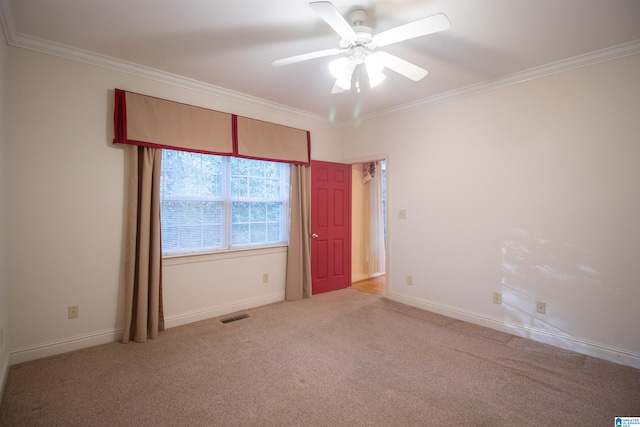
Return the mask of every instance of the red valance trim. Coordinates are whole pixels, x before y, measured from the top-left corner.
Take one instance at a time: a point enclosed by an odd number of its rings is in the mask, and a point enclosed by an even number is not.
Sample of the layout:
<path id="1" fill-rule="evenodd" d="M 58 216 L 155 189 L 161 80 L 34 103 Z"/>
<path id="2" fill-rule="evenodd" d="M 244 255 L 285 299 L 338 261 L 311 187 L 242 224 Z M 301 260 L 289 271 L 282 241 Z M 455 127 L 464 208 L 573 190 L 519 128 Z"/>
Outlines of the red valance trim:
<path id="1" fill-rule="evenodd" d="M 232 138 L 233 154 L 234 156 L 238 156 L 238 117 L 235 113 L 232 116 Z"/>
<path id="2" fill-rule="evenodd" d="M 307 164 L 305 165 L 310 166 L 311 158 L 311 140 L 310 131 L 306 131 L 307 141 L 307 146 L 308 158 L 309 160 Z"/>
<path id="3" fill-rule="evenodd" d="M 114 104 L 114 137 L 113 144 L 124 144 L 127 139 L 126 130 L 126 108 L 125 91 L 119 89 L 115 89 Z"/>
<path id="4" fill-rule="evenodd" d="M 202 150 L 191 148 L 185 148 L 160 144 L 151 143 L 151 142 L 131 140 L 127 140 L 123 145 L 131 145 L 162 149 L 166 149 L 170 150 L 188 152 L 202 154 L 222 156 L 236 156 L 232 153 L 226 152 L 218 152 L 207 150 Z M 117 143 L 114 142 L 114 144 L 119 144 Z"/>
<path id="5" fill-rule="evenodd" d="M 311 164 L 307 162 L 285 160 L 270 158 L 258 157 L 246 155 L 234 155 L 234 157 L 252 160 L 256 160 L 272 162 L 283 163 L 295 165 L 299 165 L 308 166 Z"/>

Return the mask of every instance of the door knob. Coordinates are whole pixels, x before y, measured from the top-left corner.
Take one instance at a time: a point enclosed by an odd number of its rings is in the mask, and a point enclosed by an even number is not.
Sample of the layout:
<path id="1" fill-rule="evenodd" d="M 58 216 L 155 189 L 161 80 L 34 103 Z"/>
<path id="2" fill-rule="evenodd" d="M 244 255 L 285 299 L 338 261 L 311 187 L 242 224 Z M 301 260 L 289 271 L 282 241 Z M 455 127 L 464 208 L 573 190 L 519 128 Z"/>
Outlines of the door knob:
<path id="1" fill-rule="evenodd" d="M 318 234 L 314 233 L 313 233 L 311 237 L 315 239 L 319 238 L 318 237 Z"/>

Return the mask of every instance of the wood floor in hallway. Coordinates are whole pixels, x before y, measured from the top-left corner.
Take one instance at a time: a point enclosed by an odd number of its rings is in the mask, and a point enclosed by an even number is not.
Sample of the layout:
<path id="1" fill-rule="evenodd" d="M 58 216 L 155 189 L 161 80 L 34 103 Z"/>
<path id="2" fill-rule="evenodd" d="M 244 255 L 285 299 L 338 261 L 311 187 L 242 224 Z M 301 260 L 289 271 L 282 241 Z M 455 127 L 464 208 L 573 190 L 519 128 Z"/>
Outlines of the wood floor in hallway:
<path id="1" fill-rule="evenodd" d="M 381 275 L 376 277 L 352 283 L 351 287 L 357 290 L 368 293 L 378 295 L 384 295 L 385 275 Z"/>

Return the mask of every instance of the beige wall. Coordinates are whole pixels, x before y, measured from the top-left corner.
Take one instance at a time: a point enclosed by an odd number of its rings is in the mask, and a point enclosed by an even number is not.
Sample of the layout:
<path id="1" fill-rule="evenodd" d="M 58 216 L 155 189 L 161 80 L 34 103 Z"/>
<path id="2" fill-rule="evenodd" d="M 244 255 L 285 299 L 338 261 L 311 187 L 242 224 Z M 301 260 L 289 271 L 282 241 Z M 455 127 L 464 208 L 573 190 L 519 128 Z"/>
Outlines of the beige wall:
<path id="1" fill-rule="evenodd" d="M 324 121 L 228 97 L 218 96 L 134 75 L 10 46 L 8 56 L 10 85 L 6 98 L 11 106 L 6 124 L 8 145 L 4 153 L 7 164 L 2 177 L 12 184 L 6 190 L 8 227 L 5 240 L 11 249 L 8 255 L 9 338 L 12 363 L 119 339 L 123 322 L 123 243 L 124 181 L 126 160 L 125 147 L 112 145 L 113 88 L 118 88 L 310 130 L 312 137 L 312 159 L 342 161 L 341 129 Z M 165 314 L 168 327 L 283 299 L 286 249 L 166 260 L 164 271 Z M 67 320 L 67 306 L 79 305 L 79 319 Z M 262 273 L 269 273 L 269 283 L 262 284 Z"/>
<path id="2" fill-rule="evenodd" d="M 636 305 L 640 297 L 640 224 L 639 161 L 640 56 L 636 55 L 508 86 L 419 110 L 369 121 L 347 129 L 266 106 L 169 84 L 147 78 L 3 45 L 0 49 L 0 179 L 0 214 L 8 226 L 0 229 L 0 320 L 12 363 L 117 339 L 122 328 L 122 225 L 126 155 L 123 148 L 111 146 L 112 91 L 115 87 L 311 130 L 314 159 L 353 163 L 383 156 L 389 160 L 389 242 L 387 283 L 390 298 L 495 328 L 640 367 L 640 337 L 635 331 L 640 318 Z M 168 261 L 165 270 L 165 309 L 170 326 L 283 298 L 283 251 L 252 252 L 245 257 L 203 257 Z M 80 318 L 67 321 L 68 305 L 80 305 Z M 535 314 L 535 301 L 547 302 L 547 315 Z M 491 304 L 493 291 L 503 292 L 503 305 Z M 397 209 L 407 209 L 407 220 L 397 220 Z M 262 284 L 262 272 L 270 272 L 270 284 Z M 404 284 L 408 273 L 414 276 L 414 286 Z"/>
<path id="3" fill-rule="evenodd" d="M 7 269 L 6 222 L 7 213 L 6 196 L 7 175 L 6 172 L 6 151 L 7 139 L 6 135 L 7 119 L 7 97 L 6 93 L 8 86 L 8 48 L 5 42 L 4 34 L 0 24 L 0 399 L 1 401 L 3 388 L 8 368 L 9 354 L 6 336 L 8 331 L 7 329 L 8 307 L 7 298 L 8 294 Z"/>
<path id="4" fill-rule="evenodd" d="M 640 190 L 640 116 L 640 55 L 634 55 L 512 85 L 414 111 L 368 121 L 345 132 L 345 159 L 362 157 L 370 152 L 390 152 L 393 180 L 389 182 L 390 203 L 388 288 L 390 298 L 484 325 L 640 367 L 640 312 L 636 307 L 640 297 Z M 536 301 L 547 302 L 547 315 L 536 314 Z M 503 292 L 503 305 L 492 304 L 492 292 Z M 397 209 L 407 209 L 407 220 L 397 220 Z M 413 274 L 414 286 L 406 286 L 406 275 Z"/>

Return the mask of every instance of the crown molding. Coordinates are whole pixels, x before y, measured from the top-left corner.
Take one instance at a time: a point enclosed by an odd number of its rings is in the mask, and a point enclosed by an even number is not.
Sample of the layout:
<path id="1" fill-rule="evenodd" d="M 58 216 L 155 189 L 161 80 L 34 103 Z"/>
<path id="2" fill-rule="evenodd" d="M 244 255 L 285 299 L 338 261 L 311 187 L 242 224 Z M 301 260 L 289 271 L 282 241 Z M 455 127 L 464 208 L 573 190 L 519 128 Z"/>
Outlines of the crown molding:
<path id="1" fill-rule="evenodd" d="M 8 45 L 36 51 L 126 73 L 220 97 L 254 107 L 259 107 L 296 117 L 338 127 L 346 127 L 423 108 L 491 90 L 606 61 L 640 53 L 640 40 L 635 41 L 581 55 L 508 75 L 500 78 L 464 87 L 384 110 L 341 122 L 331 121 L 325 117 L 249 95 L 160 70 L 71 47 L 46 40 L 17 33 L 13 24 L 10 2 L 6 0 L 0 0 L 0 19 Z"/>
<path id="2" fill-rule="evenodd" d="M 350 121 L 351 124 L 359 123 L 391 116 L 406 112 L 417 110 L 442 103 L 511 85 L 594 64 L 640 53 L 640 39 L 631 42 L 577 56 L 515 73 L 496 79 L 472 85 L 440 94 L 371 114 Z"/>
<path id="3" fill-rule="evenodd" d="M 254 107 L 259 107 L 296 117 L 325 124 L 336 125 L 322 116 L 235 91 L 164 71 L 65 45 L 39 38 L 17 33 L 13 25 L 12 14 L 9 1 L 0 0 L 0 20 L 4 30 L 7 43 L 11 46 L 27 49 L 92 65 L 134 75 L 204 93 L 214 95 L 218 97 Z"/>
<path id="4" fill-rule="evenodd" d="M 79 49 L 33 37 L 20 34 L 11 38 L 10 45 L 40 52 L 113 70 L 130 74 L 204 93 L 214 95 L 218 97 L 254 107 L 259 107 L 308 120 L 325 123 L 330 123 L 327 119 L 321 116 L 256 97 L 175 74 L 149 67 Z"/>

